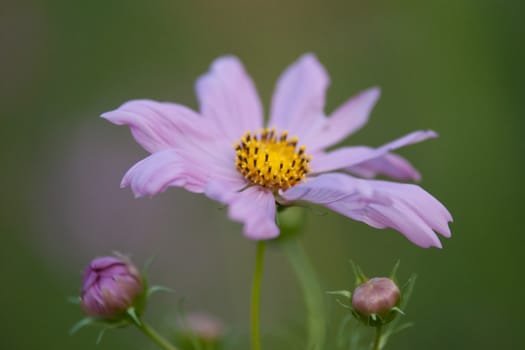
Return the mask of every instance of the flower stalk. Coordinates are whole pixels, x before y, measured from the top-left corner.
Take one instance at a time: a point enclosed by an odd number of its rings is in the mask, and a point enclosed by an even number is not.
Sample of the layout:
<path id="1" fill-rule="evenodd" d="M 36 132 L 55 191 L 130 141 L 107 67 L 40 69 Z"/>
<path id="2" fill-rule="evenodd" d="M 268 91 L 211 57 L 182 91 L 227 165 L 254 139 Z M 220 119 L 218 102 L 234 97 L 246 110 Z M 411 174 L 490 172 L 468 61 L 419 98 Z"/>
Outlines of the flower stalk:
<path id="1" fill-rule="evenodd" d="M 135 322 L 135 324 L 139 330 L 140 330 L 155 343 L 161 348 L 165 350 L 177 350 L 177 348 L 170 343 L 164 338 L 156 331 L 148 325 L 146 323 L 142 322 L 139 323 Z"/>
<path id="2" fill-rule="evenodd" d="M 251 296 L 251 342 L 252 350 L 261 350 L 260 331 L 260 302 L 261 286 L 263 270 L 265 247 L 265 241 L 258 241 L 256 245 L 256 257 L 253 278 Z"/>
<path id="3" fill-rule="evenodd" d="M 382 347 L 380 346 L 381 342 L 382 330 L 382 325 L 378 325 L 376 328 L 375 341 L 374 340 L 373 350 L 378 350 Z"/>
<path id="4" fill-rule="evenodd" d="M 326 322 L 325 308 L 323 303 L 324 293 L 318 281 L 315 271 L 302 247 L 295 236 L 289 239 L 283 239 L 281 242 L 282 247 L 293 269 L 302 290 L 307 312 L 307 332 L 308 336 L 307 340 L 306 349 L 321 350 L 324 344 L 326 334 L 325 330 Z"/>

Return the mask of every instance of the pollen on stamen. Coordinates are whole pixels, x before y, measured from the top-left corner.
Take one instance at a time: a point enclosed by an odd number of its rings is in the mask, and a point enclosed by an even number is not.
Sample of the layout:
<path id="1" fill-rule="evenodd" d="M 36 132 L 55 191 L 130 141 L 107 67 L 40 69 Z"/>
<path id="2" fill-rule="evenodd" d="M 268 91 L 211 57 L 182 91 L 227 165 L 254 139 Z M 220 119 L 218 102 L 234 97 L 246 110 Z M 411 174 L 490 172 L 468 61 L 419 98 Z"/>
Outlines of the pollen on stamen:
<path id="1" fill-rule="evenodd" d="M 279 134 L 273 129 L 266 128 L 256 132 L 247 132 L 243 136 L 234 146 L 236 153 L 236 168 L 250 183 L 261 186 L 273 191 L 280 190 L 285 190 L 296 185 L 305 179 L 306 174 L 310 171 L 309 164 L 311 157 L 306 154 L 306 146 L 297 147 L 299 140 L 297 137 L 288 138 L 288 133 L 285 131 Z"/>

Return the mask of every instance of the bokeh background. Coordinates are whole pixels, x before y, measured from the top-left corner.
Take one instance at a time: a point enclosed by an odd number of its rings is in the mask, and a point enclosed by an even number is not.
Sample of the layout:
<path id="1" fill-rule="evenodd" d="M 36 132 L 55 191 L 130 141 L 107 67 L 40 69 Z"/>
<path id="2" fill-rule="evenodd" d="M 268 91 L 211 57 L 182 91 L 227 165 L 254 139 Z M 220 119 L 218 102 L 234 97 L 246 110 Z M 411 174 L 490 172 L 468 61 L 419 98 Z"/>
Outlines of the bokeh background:
<path id="1" fill-rule="evenodd" d="M 194 80 L 221 54 L 235 54 L 243 60 L 267 106 L 279 72 L 305 52 L 315 52 L 333 77 L 327 100 L 327 112 L 361 90 L 378 84 L 384 92 L 367 126 L 345 143 L 379 145 L 415 129 L 437 129 L 442 138 L 400 150 L 423 174 L 422 186 L 441 200 L 454 215 L 453 238 L 443 240 L 444 249 L 420 249 L 392 230 L 375 230 L 319 208 L 309 208 L 303 241 L 326 290 L 350 288 L 353 281 L 348 259 L 356 260 L 371 275 L 386 274 L 397 259 L 401 258 L 401 280 L 415 272 L 420 276 L 406 317 L 417 325 L 394 338 L 389 349 L 477 349 L 512 348 L 523 342 L 524 288 L 523 276 L 524 148 L 525 25 L 521 0 L 389 1 L 232 1 L 131 1 L 3 0 L 0 4 L 0 49 L 1 163 L 0 250 L 2 285 L 0 289 L 0 349 L 94 349 L 97 332 L 89 328 L 69 337 L 68 328 L 82 316 L 76 307 L 65 302 L 66 296 L 78 294 L 81 269 L 92 257 L 116 250 L 130 254 L 139 265 L 156 255 L 151 271 L 154 281 L 175 288 L 176 294 L 156 297 L 146 317 L 165 330 L 182 297 L 188 310 L 206 310 L 220 317 L 232 330 L 247 331 L 248 297 L 255 244 L 243 238 L 239 224 L 229 222 L 222 207 L 202 197 L 174 189 L 150 199 L 134 199 L 129 189 L 118 189 L 123 173 L 145 154 L 124 128 L 115 127 L 97 116 L 129 99 L 140 98 L 175 101 L 197 108 L 193 88 Z M 263 298 L 263 330 L 269 339 L 281 336 L 284 349 L 296 349 L 289 337 L 301 338 L 304 308 L 293 273 L 279 249 L 270 249 L 265 268 Z M 148 343 L 131 329 L 108 334 L 97 349 L 145 349 Z M 343 315 L 333 300 L 328 298 L 334 326 Z"/>

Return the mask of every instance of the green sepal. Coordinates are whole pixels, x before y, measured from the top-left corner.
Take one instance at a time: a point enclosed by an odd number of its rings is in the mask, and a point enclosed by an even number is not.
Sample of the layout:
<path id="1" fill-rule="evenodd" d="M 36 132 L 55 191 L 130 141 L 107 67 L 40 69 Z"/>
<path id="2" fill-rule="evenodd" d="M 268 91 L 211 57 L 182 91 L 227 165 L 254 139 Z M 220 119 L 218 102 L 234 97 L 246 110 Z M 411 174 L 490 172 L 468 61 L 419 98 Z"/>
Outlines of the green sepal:
<path id="1" fill-rule="evenodd" d="M 147 295 L 148 299 L 152 294 L 159 292 L 162 292 L 173 293 L 176 291 L 172 289 L 171 288 L 159 285 L 155 285 L 150 287 L 149 287 L 147 291 Z"/>
<path id="2" fill-rule="evenodd" d="M 408 328 L 410 328 L 414 326 L 414 323 L 412 322 L 407 322 L 402 324 L 397 327 L 392 327 L 392 331 L 391 331 L 390 335 L 396 334 Z"/>
<path id="3" fill-rule="evenodd" d="M 364 274 L 360 266 L 356 265 L 353 261 L 354 260 L 351 260 L 349 261 L 352 267 L 352 269 L 354 273 L 355 281 L 355 285 L 356 287 L 362 284 L 367 281 L 368 281 L 368 277 Z"/>
<path id="4" fill-rule="evenodd" d="M 140 320 L 139 316 L 138 316 L 134 307 L 131 307 L 126 310 L 126 314 L 128 315 L 132 322 L 136 324 L 139 328 L 140 327 L 142 326 L 142 322 Z"/>
<path id="5" fill-rule="evenodd" d="M 337 291 L 328 291 L 325 293 L 332 295 L 340 296 L 345 297 L 348 299 L 351 299 L 353 293 L 347 290 L 339 290 Z"/>
<path id="6" fill-rule="evenodd" d="M 394 311 L 404 316 L 405 314 L 400 308 L 396 306 L 397 307 L 394 307 L 390 310 L 393 311 Z"/>
<path id="7" fill-rule="evenodd" d="M 351 305 L 348 305 L 344 303 L 338 299 L 336 297 L 336 302 L 341 306 L 348 309 L 352 310 L 353 309 Z"/>
<path id="8" fill-rule="evenodd" d="M 90 317 L 86 317 L 77 322 L 70 330 L 69 333 L 71 336 L 81 329 L 88 326 L 96 326 L 101 327 L 104 332 L 109 329 L 121 328 L 126 326 L 130 324 L 129 320 L 124 318 L 114 319 L 106 319 Z M 101 340 L 103 334 L 99 334 L 97 341 L 97 345 Z"/>
<path id="9" fill-rule="evenodd" d="M 69 304 L 70 303 L 78 305 L 81 303 L 81 299 L 80 296 L 68 296 L 67 298 L 66 296 L 66 300 Z"/>
<path id="10" fill-rule="evenodd" d="M 145 276 L 149 270 L 150 267 L 153 263 L 157 257 L 158 256 L 154 255 L 152 256 L 145 261 L 147 262 L 145 262 L 141 272 L 141 275 Z"/>
<path id="11" fill-rule="evenodd" d="M 69 331 L 69 334 L 72 335 L 74 334 L 81 329 L 92 324 L 97 323 L 97 318 L 87 317 L 80 320 L 76 323 L 71 328 Z"/>
<path id="12" fill-rule="evenodd" d="M 401 300 L 399 305 L 401 309 L 406 309 L 406 305 L 407 305 L 413 292 L 413 291 L 417 277 L 417 275 L 416 274 L 412 274 L 406 283 L 402 286 L 401 291 Z"/>
<path id="13" fill-rule="evenodd" d="M 397 272 L 400 265 L 400 260 L 398 259 L 393 268 L 390 274 L 390 276 L 389 278 L 393 280 L 393 281 L 397 283 Z"/>
<path id="14" fill-rule="evenodd" d="M 100 344 L 105 333 L 108 328 L 105 328 L 101 329 L 97 337 L 96 341 L 96 345 Z"/>
<path id="15" fill-rule="evenodd" d="M 149 286 L 148 281 L 146 275 L 142 274 L 141 275 L 142 282 L 143 286 L 143 289 L 141 293 L 134 299 L 132 304 L 130 308 L 133 308 L 135 312 L 138 316 L 140 316 L 144 313 L 149 295 L 148 294 Z"/>

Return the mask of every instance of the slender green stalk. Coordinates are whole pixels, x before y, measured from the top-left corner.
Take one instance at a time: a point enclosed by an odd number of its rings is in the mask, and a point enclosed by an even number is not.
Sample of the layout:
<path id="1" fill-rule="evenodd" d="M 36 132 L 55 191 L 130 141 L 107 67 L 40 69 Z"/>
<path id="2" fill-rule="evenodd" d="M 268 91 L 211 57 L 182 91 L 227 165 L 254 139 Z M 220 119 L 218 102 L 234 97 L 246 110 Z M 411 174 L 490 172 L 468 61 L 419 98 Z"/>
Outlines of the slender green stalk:
<path id="1" fill-rule="evenodd" d="M 324 301 L 324 293 L 317 278 L 315 271 L 302 247 L 296 238 L 290 238 L 280 242 L 287 256 L 298 279 L 304 298 L 308 316 L 308 321 L 307 325 L 308 337 L 306 349 L 311 350 L 320 350 L 324 345 L 326 333 L 326 319 Z"/>
<path id="2" fill-rule="evenodd" d="M 376 332 L 374 344 L 373 346 L 373 350 L 379 350 L 380 348 L 381 339 L 382 331 L 382 326 L 380 325 L 376 327 Z"/>
<path id="3" fill-rule="evenodd" d="M 177 348 L 171 344 L 164 338 L 152 328 L 150 326 L 143 322 L 139 323 L 141 324 L 136 324 L 137 327 L 154 342 L 161 348 L 165 350 L 177 350 Z"/>
<path id="4" fill-rule="evenodd" d="M 265 241 L 258 241 L 256 248 L 256 258 L 253 277 L 251 296 L 251 342 L 252 350 L 261 350 L 260 333 L 259 319 L 260 309 L 260 299 L 261 285 L 263 269 L 265 246 Z"/>

